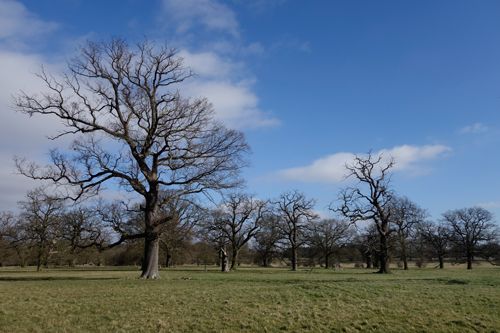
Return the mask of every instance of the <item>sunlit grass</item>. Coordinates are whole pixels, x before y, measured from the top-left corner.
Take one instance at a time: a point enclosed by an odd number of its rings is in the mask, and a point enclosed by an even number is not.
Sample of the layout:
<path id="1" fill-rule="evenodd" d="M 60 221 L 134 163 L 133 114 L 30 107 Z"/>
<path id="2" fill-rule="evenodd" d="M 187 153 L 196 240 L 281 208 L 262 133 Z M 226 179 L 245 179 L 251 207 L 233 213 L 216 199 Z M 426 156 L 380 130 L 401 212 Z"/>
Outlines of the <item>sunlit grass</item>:
<path id="1" fill-rule="evenodd" d="M 394 332 L 423 331 L 446 332 L 500 332 L 500 269 L 481 267 L 470 271 L 454 268 L 442 270 L 430 269 L 396 270 L 390 275 L 373 274 L 364 269 L 348 269 L 338 272 L 320 269 L 291 272 L 285 269 L 257 269 L 245 268 L 226 274 L 217 272 L 213 267 L 205 271 L 201 266 L 161 271 L 161 280 L 153 281 L 138 280 L 138 271 L 121 269 L 75 270 L 48 270 L 40 272 L 0 269 L 0 331 L 5 332 L 137 332 L 238 332 L 352 332 L 363 331 Z"/>

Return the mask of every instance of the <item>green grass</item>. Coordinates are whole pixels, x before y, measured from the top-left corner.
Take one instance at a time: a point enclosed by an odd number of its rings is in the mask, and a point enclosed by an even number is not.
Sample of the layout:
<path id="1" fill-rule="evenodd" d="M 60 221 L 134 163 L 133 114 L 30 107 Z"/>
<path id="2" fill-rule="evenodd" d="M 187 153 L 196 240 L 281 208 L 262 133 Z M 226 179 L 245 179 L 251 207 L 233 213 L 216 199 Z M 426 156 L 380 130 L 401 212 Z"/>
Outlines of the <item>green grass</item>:
<path id="1" fill-rule="evenodd" d="M 432 269 L 395 270 L 391 275 L 372 274 L 362 269 L 348 269 L 338 272 L 320 269 L 291 272 L 284 269 L 256 269 L 246 268 L 226 274 L 194 268 L 181 268 L 161 271 L 161 280 L 153 281 L 137 280 L 138 272 L 130 270 L 48 270 L 40 272 L 0 269 L 0 331 L 7 332 L 260 332 L 500 332 L 500 269 L 480 267 L 470 271 L 454 268 L 442 270 Z"/>

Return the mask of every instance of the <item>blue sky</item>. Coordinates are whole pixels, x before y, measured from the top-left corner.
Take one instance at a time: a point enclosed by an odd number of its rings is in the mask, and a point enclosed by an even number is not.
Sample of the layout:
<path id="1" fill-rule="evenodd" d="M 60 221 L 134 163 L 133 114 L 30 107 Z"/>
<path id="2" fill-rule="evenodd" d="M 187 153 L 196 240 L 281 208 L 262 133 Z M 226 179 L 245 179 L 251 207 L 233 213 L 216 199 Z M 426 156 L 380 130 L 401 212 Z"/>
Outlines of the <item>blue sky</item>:
<path id="1" fill-rule="evenodd" d="M 16 154 L 42 159 L 50 144 L 43 138 L 56 127 L 47 120 L 27 120 L 12 111 L 10 95 L 21 89 L 36 91 L 39 86 L 33 82 L 31 73 L 42 63 L 57 72 L 62 69 L 64 61 L 72 56 L 77 46 L 87 39 L 104 40 L 113 36 L 125 37 L 131 42 L 147 37 L 153 40 L 166 41 L 178 49 L 185 60 L 200 75 L 184 88 L 187 95 L 204 95 L 214 103 L 218 117 L 231 126 L 244 131 L 252 148 L 251 165 L 244 173 L 250 192 L 264 198 L 273 197 L 288 189 L 298 189 L 318 200 L 317 209 L 322 212 L 346 183 L 342 181 L 343 165 L 354 153 L 379 152 L 394 156 L 398 164 L 392 181 L 396 191 L 407 196 L 428 210 L 436 219 L 445 210 L 481 204 L 498 215 L 500 211 L 500 154 L 500 1 L 378 1 L 218 0 L 106 1 L 63 0 L 41 1 L 0 0 L 0 109 L 1 125 L 0 209 L 10 209 L 31 184 L 13 175 L 12 156 Z"/>

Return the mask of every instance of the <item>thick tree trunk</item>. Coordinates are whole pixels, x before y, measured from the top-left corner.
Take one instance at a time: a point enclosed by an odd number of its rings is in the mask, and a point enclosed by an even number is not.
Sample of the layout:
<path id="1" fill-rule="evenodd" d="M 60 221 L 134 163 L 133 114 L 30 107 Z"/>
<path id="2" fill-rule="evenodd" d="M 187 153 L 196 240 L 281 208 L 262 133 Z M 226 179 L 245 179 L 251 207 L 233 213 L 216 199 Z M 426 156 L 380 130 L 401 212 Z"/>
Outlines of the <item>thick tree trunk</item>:
<path id="1" fill-rule="evenodd" d="M 166 256 L 165 267 L 171 267 L 172 263 L 172 256 L 171 254 L 167 252 Z"/>
<path id="2" fill-rule="evenodd" d="M 292 246 L 292 271 L 296 271 L 297 269 L 297 230 L 295 225 L 294 228 L 292 231 L 291 248 Z"/>
<path id="3" fill-rule="evenodd" d="M 159 255 L 159 243 L 158 234 L 155 232 L 149 232 L 146 236 L 145 240 L 144 255 L 142 266 L 142 270 L 141 279 L 158 279 L 159 277 L 158 261 Z"/>
<path id="4" fill-rule="evenodd" d="M 296 246 L 292 246 L 292 257 L 291 264 L 292 268 L 291 269 L 292 271 L 296 271 L 297 269 L 297 251 Z"/>
<path id="5" fill-rule="evenodd" d="M 268 260 L 267 255 L 265 255 L 262 257 L 262 261 L 263 267 L 268 267 Z"/>
<path id="6" fill-rule="evenodd" d="M 380 238 L 380 247 L 379 260 L 380 264 L 379 268 L 378 273 L 389 273 L 388 249 L 388 243 L 387 236 L 381 233 Z"/>
<path id="7" fill-rule="evenodd" d="M 325 265 L 325 269 L 328 269 L 329 267 L 329 256 L 330 256 L 329 254 L 325 254 L 325 259 L 324 263 Z"/>
<path id="8" fill-rule="evenodd" d="M 444 268 L 444 265 L 443 256 L 439 255 L 438 257 L 439 263 L 439 268 L 442 269 Z"/>
<path id="9" fill-rule="evenodd" d="M 230 270 L 236 270 L 236 268 L 238 260 L 239 251 L 234 249 L 233 249 L 231 257 L 231 261 Z"/>
<path id="10" fill-rule="evenodd" d="M 404 270 L 408 270 L 408 261 L 406 251 L 406 244 L 404 240 L 402 241 L 401 242 L 401 259 L 403 262 L 403 268 Z"/>
<path id="11" fill-rule="evenodd" d="M 221 248 L 219 251 L 220 262 L 221 272 L 227 272 L 229 271 L 228 260 L 227 252 L 225 248 Z"/>
<path id="12" fill-rule="evenodd" d="M 37 254 L 37 258 L 36 262 L 37 272 L 41 270 L 40 269 L 42 264 L 42 250 L 39 249 Z"/>
<path id="13" fill-rule="evenodd" d="M 468 270 L 472 269 L 472 267 L 473 257 L 471 253 L 467 253 L 467 268 Z"/>

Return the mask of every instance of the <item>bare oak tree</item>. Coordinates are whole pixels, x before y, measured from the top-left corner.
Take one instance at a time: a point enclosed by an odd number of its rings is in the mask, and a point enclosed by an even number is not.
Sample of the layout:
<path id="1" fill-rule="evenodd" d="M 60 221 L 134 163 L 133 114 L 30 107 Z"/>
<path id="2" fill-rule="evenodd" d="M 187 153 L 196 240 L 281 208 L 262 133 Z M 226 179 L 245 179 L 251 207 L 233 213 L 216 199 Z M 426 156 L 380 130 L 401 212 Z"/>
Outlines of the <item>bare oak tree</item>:
<path id="1" fill-rule="evenodd" d="M 352 224 L 346 221 L 334 219 L 325 219 L 311 223 L 308 229 L 307 237 L 309 245 L 319 250 L 324 261 L 325 267 L 327 269 L 331 266 L 330 258 L 337 251 L 348 244 L 353 239 L 354 231 Z"/>
<path id="2" fill-rule="evenodd" d="M 263 267 L 269 267 L 276 256 L 278 252 L 278 247 L 279 241 L 283 238 L 279 228 L 279 217 L 275 213 L 271 212 L 266 214 L 261 224 L 261 228 L 257 232 L 255 235 L 255 240 L 253 248 L 257 256 L 259 261 Z"/>
<path id="3" fill-rule="evenodd" d="M 16 104 L 21 111 L 31 116 L 37 114 L 51 116 L 60 121 L 66 129 L 51 138 L 56 139 L 70 135 L 78 135 L 67 152 L 51 151 L 51 165 L 43 168 L 22 158 L 16 160 L 19 171 L 30 178 L 52 181 L 62 187 L 73 189 L 66 195 L 75 200 L 97 192 L 107 183 L 136 194 L 143 214 L 144 221 L 143 228 L 138 234 L 120 236 L 120 241 L 139 237 L 144 239 L 144 262 L 141 278 L 158 278 L 158 253 L 161 224 L 166 222 L 160 213 L 160 208 L 173 198 L 213 190 L 221 190 L 233 187 L 239 183 L 238 173 L 245 162 L 243 157 L 248 148 L 242 133 L 228 129 L 213 119 L 213 108 L 206 99 L 182 98 L 178 90 L 182 82 L 192 76 L 192 72 L 186 68 L 175 50 L 167 47 L 158 47 L 146 41 L 130 48 L 123 40 L 115 39 L 105 43 L 89 43 L 81 49 L 80 55 L 68 64 L 68 72 L 60 79 L 43 72 L 37 76 L 46 84 L 47 92 L 37 95 L 19 94 Z M 168 192 L 171 196 L 160 196 L 161 191 Z"/>
<path id="4" fill-rule="evenodd" d="M 43 263 L 47 267 L 49 257 L 54 249 L 57 241 L 60 237 L 60 226 L 62 210 L 63 209 L 62 200 L 46 193 L 40 187 L 27 193 L 25 200 L 20 202 L 19 205 L 21 210 L 20 217 L 21 228 L 24 228 L 24 241 L 35 251 L 37 272 Z"/>
<path id="5" fill-rule="evenodd" d="M 267 202 L 255 199 L 245 194 L 237 193 L 231 193 L 217 210 L 217 214 L 214 214 L 214 218 L 212 222 L 212 228 L 221 233 L 227 239 L 231 252 L 231 257 L 230 270 L 235 270 L 237 266 L 239 253 L 243 246 L 249 242 L 256 234 L 260 227 L 267 210 Z"/>
<path id="6" fill-rule="evenodd" d="M 407 243 L 410 236 L 415 230 L 415 228 L 418 224 L 423 222 L 426 217 L 427 213 L 415 203 L 405 197 L 396 197 L 392 200 L 391 207 L 391 222 L 395 229 L 399 246 L 400 254 L 404 270 L 408 270 L 408 247 Z"/>
<path id="7" fill-rule="evenodd" d="M 292 271 L 297 271 L 298 251 L 299 247 L 303 245 L 306 241 L 305 234 L 307 226 L 318 217 L 313 210 L 315 203 L 315 201 L 311 199 L 307 199 L 305 195 L 297 191 L 290 191 L 282 194 L 274 204 L 276 208 L 276 211 L 280 218 L 278 225 L 283 237 L 289 245 L 291 253 L 291 265 Z"/>
<path id="8" fill-rule="evenodd" d="M 382 155 L 374 156 L 370 153 L 366 156 L 356 156 L 351 164 L 346 165 L 348 172 L 347 176 L 357 181 L 355 186 L 346 188 L 341 191 L 339 199 L 340 203 L 338 207 L 331 207 L 332 210 L 341 214 L 353 223 L 361 221 L 370 221 L 375 225 L 379 236 L 379 273 L 389 273 L 389 237 L 392 231 L 390 227 L 391 217 L 391 203 L 394 196 L 390 186 L 390 171 L 395 163 L 393 159 L 385 160 Z"/>
<path id="9" fill-rule="evenodd" d="M 61 239 L 67 242 L 69 255 L 68 262 L 70 266 L 74 266 L 76 258 L 81 250 L 95 246 L 95 244 L 102 244 L 107 240 L 106 235 L 103 231 L 97 212 L 89 207 L 76 207 L 61 214 L 61 220 L 59 226 L 59 231 Z"/>
<path id="10" fill-rule="evenodd" d="M 28 239 L 24 225 L 18 215 L 11 212 L 0 212 L 0 240 L 4 245 L 5 249 L 11 249 L 15 252 L 18 257 L 21 267 L 25 266 L 29 252 L 29 248 L 27 244 Z"/>
<path id="11" fill-rule="evenodd" d="M 355 246 L 363 257 L 365 264 L 367 269 L 370 269 L 379 267 L 378 253 L 379 243 L 379 236 L 375 224 L 371 224 L 366 228 L 362 232 L 355 236 L 353 242 Z"/>
<path id="12" fill-rule="evenodd" d="M 207 217 L 200 225 L 198 231 L 200 238 L 212 245 L 216 250 L 218 254 L 218 263 L 222 272 L 229 272 L 229 265 L 228 252 L 227 248 L 229 244 L 229 240 L 225 232 L 216 226 L 216 221 L 223 219 L 219 215 L 223 213 L 219 210 L 213 210 L 209 212 Z"/>
<path id="13" fill-rule="evenodd" d="M 486 209 L 479 207 L 472 207 L 449 211 L 443 214 L 443 220 L 449 227 L 451 231 L 451 239 L 461 247 L 466 257 L 467 263 L 467 269 L 472 269 L 472 265 L 477 246 L 484 242 L 486 242 L 495 238 L 495 226 L 493 223 L 493 215 Z"/>
<path id="14" fill-rule="evenodd" d="M 171 205 L 162 207 L 163 213 L 167 217 L 172 216 L 172 218 L 167 218 L 167 222 L 163 224 L 160 237 L 160 248 L 165 252 L 165 267 L 170 267 L 173 263 L 173 255 L 187 244 L 193 237 L 195 227 L 206 217 L 205 210 L 201 208 L 198 204 L 190 200 L 175 200 Z"/>
<path id="15" fill-rule="evenodd" d="M 450 229 L 446 225 L 429 222 L 423 222 L 418 224 L 417 229 L 419 234 L 427 245 L 429 245 L 432 250 L 433 254 L 437 256 L 439 263 L 439 268 L 442 269 L 444 268 L 444 257 L 447 251 L 450 237 Z"/>

